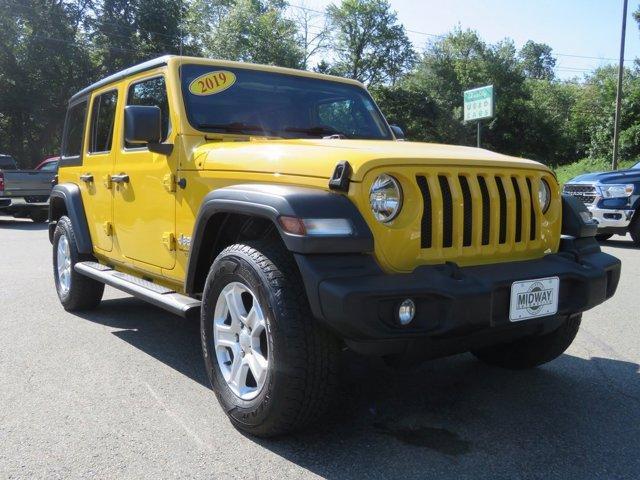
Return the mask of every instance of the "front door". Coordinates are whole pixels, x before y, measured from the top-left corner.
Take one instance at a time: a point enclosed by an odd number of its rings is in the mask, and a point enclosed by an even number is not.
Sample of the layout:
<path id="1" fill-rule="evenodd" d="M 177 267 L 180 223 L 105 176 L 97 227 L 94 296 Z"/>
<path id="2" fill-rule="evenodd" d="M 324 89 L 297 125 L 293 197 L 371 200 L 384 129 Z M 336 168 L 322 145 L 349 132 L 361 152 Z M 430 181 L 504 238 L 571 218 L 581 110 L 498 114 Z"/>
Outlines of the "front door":
<path id="1" fill-rule="evenodd" d="M 150 152 L 147 147 L 128 143 L 123 138 L 113 171 L 114 217 L 115 232 L 120 252 L 127 259 L 163 269 L 173 269 L 175 262 L 175 184 L 174 177 L 177 167 L 177 153 L 166 155 Z M 136 105 L 157 106 L 161 109 L 163 131 L 162 141 L 171 140 L 170 136 L 169 105 L 164 75 L 155 74 L 150 77 L 131 81 L 127 86 L 126 105 Z"/>
<path id="2" fill-rule="evenodd" d="M 113 217 L 112 202 L 113 198 L 109 183 L 114 163 L 115 152 L 114 135 L 115 122 L 119 93 L 116 88 L 110 87 L 105 90 L 94 92 L 91 97 L 88 126 L 86 149 L 78 182 L 83 198 L 83 202 L 94 246 L 98 250 L 108 252 L 112 251 L 112 225 Z"/>

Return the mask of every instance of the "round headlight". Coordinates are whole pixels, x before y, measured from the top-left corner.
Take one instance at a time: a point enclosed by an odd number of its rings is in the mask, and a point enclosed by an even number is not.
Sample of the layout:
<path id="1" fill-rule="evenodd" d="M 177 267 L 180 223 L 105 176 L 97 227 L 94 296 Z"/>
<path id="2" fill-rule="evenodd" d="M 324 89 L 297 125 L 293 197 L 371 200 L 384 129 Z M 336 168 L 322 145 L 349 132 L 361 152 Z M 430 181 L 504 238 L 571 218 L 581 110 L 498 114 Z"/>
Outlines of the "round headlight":
<path id="1" fill-rule="evenodd" d="M 539 183 L 538 191 L 538 195 L 540 207 L 542 211 L 542 213 L 546 213 L 550 205 L 551 199 L 551 192 L 550 187 L 546 180 L 542 179 Z"/>
<path id="2" fill-rule="evenodd" d="M 376 219 L 381 222 L 386 223 L 394 219 L 400 212 L 402 205 L 402 190 L 398 181 L 393 177 L 386 174 L 382 174 L 376 178 L 370 190 L 370 205 L 373 213 Z"/>

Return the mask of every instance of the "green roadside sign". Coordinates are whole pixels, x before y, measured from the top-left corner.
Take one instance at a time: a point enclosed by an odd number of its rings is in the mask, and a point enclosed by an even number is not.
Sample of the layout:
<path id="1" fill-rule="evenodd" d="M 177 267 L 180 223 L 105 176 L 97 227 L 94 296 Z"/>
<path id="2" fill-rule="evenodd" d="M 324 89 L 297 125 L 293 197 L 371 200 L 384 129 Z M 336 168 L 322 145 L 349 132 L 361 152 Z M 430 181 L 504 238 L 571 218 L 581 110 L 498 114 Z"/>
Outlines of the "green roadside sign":
<path id="1" fill-rule="evenodd" d="M 494 92 L 493 85 L 490 85 L 464 91 L 464 122 L 494 117 Z"/>

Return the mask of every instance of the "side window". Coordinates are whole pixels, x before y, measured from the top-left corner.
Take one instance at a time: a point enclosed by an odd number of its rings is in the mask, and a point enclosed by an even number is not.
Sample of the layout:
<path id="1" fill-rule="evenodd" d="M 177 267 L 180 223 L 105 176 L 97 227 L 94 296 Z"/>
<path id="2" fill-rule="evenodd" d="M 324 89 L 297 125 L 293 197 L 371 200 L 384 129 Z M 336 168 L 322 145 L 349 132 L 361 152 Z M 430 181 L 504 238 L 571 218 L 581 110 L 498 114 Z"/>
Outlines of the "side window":
<path id="1" fill-rule="evenodd" d="M 89 152 L 93 153 L 98 152 L 109 152 L 111 148 L 117 100 L 117 91 L 113 90 L 102 94 L 94 98 L 92 108 L 90 128 L 90 137 Z"/>
<path id="2" fill-rule="evenodd" d="M 159 107 L 161 111 L 162 131 L 162 135 L 161 142 L 165 141 L 168 135 L 169 129 L 169 112 L 167 95 L 164 77 L 157 77 L 130 85 L 127 97 L 127 105 L 155 106 Z M 128 148 L 140 146 L 135 144 L 131 144 L 125 141 L 125 146 Z"/>
<path id="3" fill-rule="evenodd" d="M 54 172 L 58 170 L 58 163 L 57 161 L 54 161 L 47 163 L 40 168 L 40 171 Z"/>
<path id="4" fill-rule="evenodd" d="M 62 150 L 62 157 L 78 157 L 81 155 L 84 127 L 84 123 L 87 105 L 86 100 L 69 107 L 66 118 Z"/>

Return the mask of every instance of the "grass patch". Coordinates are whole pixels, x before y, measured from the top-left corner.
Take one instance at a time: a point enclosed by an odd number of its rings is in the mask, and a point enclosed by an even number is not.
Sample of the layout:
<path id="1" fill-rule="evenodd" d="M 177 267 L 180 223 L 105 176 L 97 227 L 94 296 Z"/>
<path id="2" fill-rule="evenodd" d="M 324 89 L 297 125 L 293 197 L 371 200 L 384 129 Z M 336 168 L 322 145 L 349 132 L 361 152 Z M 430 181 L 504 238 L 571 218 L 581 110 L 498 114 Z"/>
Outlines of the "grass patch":
<path id="1" fill-rule="evenodd" d="M 603 159 L 597 159 L 587 158 L 571 164 L 560 166 L 554 169 L 560 184 L 561 185 L 575 177 L 582 174 L 595 172 L 608 171 L 611 169 L 611 162 Z M 624 169 L 629 168 L 637 162 L 637 160 L 627 160 L 619 163 L 619 169 Z"/>

